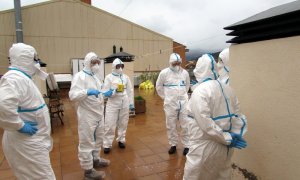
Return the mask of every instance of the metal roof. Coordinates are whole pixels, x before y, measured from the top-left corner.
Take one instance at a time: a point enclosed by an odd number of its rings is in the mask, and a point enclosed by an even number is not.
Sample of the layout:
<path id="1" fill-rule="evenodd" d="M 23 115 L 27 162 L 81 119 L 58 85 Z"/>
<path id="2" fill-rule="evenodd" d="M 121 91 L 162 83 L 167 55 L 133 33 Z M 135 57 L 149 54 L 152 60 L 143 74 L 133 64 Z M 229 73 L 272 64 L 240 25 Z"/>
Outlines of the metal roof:
<path id="1" fill-rule="evenodd" d="M 231 43 L 244 43 L 265 40 L 300 35 L 300 0 L 298 0 L 293 2 L 278 6 L 262 12 L 246 19 L 224 28 L 226 30 L 234 30 L 226 35 L 233 36 L 237 36 L 230 40 L 226 42 Z"/>
<path id="2" fill-rule="evenodd" d="M 105 58 L 104 58 L 106 63 L 111 63 L 117 58 L 121 59 L 124 62 L 129 62 L 134 61 L 133 58 L 134 60 L 134 55 L 124 52 L 117 52 L 119 53 L 115 53 Z"/>

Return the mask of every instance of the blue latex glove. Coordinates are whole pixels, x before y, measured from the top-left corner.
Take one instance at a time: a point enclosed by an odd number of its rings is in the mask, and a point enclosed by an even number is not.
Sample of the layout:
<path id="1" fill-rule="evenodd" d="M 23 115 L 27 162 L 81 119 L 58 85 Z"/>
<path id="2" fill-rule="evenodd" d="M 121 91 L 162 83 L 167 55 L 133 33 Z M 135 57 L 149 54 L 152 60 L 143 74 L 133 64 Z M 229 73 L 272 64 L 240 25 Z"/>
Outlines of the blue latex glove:
<path id="1" fill-rule="evenodd" d="M 37 132 L 38 129 L 36 128 L 37 124 L 36 122 L 25 121 L 24 123 L 25 123 L 23 127 L 21 129 L 17 130 L 21 133 L 27 134 L 32 136 L 33 135 Z"/>
<path id="2" fill-rule="evenodd" d="M 191 84 L 194 85 L 198 83 L 196 80 L 191 80 Z"/>
<path id="3" fill-rule="evenodd" d="M 94 95 L 98 98 L 98 96 L 100 93 L 101 92 L 95 89 L 88 89 L 87 92 L 88 97 L 89 96 Z"/>
<path id="4" fill-rule="evenodd" d="M 103 96 L 107 97 L 111 97 L 113 93 L 113 90 L 111 89 L 103 93 Z"/>
<path id="5" fill-rule="evenodd" d="M 247 146 L 247 142 L 242 138 L 243 137 L 239 135 L 234 133 L 230 133 L 232 137 L 232 141 L 230 145 L 228 146 L 231 147 L 232 147 L 240 149 L 248 147 Z"/>
<path id="6" fill-rule="evenodd" d="M 131 104 L 130 103 L 129 108 L 131 111 L 135 110 L 135 108 L 133 104 Z"/>

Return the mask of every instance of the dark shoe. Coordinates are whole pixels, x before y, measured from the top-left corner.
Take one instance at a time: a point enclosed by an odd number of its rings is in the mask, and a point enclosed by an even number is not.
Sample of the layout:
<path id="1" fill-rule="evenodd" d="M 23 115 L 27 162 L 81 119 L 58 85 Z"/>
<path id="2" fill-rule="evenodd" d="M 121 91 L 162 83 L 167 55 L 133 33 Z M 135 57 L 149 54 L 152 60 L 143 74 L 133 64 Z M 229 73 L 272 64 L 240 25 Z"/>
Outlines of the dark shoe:
<path id="1" fill-rule="evenodd" d="M 110 160 L 102 158 L 98 159 L 93 161 L 93 167 L 96 168 L 105 167 L 109 165 L 110 164 Z"/>
<path id="2" fill-rule="evenodd" d="M 110 148 L 104 148 L 104 154 L 109 154 L 110 150 Z"/>
<path id="3" fill-rule="evenodd" d="M 189 148 L 184 148 L 183 155 L 186 156 L 189 151 Z"/>
<path id="4" fill-rule="evenodd" d="M 100 180 L 105 178 L 105 172 L 103 171 L 96 171 L 95 169 L 91 169 L 89 170 L 85 170 L 84 175 L 84 179 L 87 180 Z"/>
<path id="5" fill-rule="evenodd" d="M 125 143 L 119 142 L 118 141 L 119 148 L 124 149 L 125 147 Z"/>
<path id="6" fill-rule="evenodd" d="M 170 154 L 174 154 L 176 151 L 176 146 L 171 146 L 171 147 L 168 152 Z"/>

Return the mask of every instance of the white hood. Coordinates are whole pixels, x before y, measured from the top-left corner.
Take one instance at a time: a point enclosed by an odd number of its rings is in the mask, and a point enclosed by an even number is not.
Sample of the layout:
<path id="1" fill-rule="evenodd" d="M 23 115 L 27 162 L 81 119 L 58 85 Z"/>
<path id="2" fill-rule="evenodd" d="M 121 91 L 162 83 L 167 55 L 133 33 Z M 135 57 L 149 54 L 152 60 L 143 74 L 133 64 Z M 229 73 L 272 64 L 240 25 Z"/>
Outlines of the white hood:
<path id="1" fill-rule="evenodd" d="M 90 52 L 85 56 L 84 63 L 84 69 L 82 69 L 89 72 L 93 72 L 91 70 L 91 61 L 97 59 L 99 59 L 97 55 L 97 54 L 94 53 L 94 52 Z"/>
<path id="2" fill-rule="evenodd" d="M 218 76 L 217 72 L 216 71 L 216 64 L 214 58 L 209 54 L 203 54 L 198 60 L 195 68 L 193 72 L 198 82 L 201 83 L 206 80 L 209 79 L 216 80 Z"/>
<path id="3" fill-rule="evenodd" d="M 9 51 L 9 55 L 11 64 L 11 67 L 14 67 L 26 73 L 31 76 L 36 72 L 36 68 L 33 66 L 35 65 L 34 58 L 37 54 L 35 49 L 31 46 L 23 43 L 15 43 L 17 44 L 13 44 Z"/>

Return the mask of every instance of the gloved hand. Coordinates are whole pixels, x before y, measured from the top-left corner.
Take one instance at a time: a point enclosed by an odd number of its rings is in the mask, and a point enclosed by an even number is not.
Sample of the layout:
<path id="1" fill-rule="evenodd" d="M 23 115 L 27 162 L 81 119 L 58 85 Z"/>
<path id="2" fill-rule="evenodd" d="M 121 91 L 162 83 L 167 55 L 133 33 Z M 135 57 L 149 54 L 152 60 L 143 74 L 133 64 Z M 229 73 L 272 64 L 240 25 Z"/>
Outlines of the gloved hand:
<path id="1" fill-rule="evenodd" d="M 191 80 L 191 84 L 194 85 L 198 83 L 197 80 Z"/>
<path id="2" fill-rule="evenodd" d="M 129 108 L 131 111 L 135 110 L 135 108 L 133 104 L 131 104 L 130 103 Z"/>
<path id="3" fill-rule="evenodd" d="M 95 89 L 88 89 L 87 92 L 88 97 L 89 96 L 94 95 L 98 98 L 98 96 L 100 93 L 101 92 Z"/>
<path id="4" fill-rule="evenodd" d="M 38 129 L 36 128 L 37 124 L 36 122 L 25 121 L 24 123 L 25 123 L 23 127 L 21 129 L 17 130 L 21 133 L 27 134 L 32 136 L 33 135 L 37 132 Z"/>
<path id="5" fill-rule="evenodd" d="M 247 146 L 247 142 L 242 138 L 243 137 L 239 135 L 234 133 L 230 133 L 232 137 L 232 141 L 230 145 L 228 146 L 231 147 L 232 147 L 240 149 L 248 147 Z"/>
<path id="6" fill-rule="evenodd" d="M 103 93 L 103 96 L 107 97 L 111 97 L 113 93 L 113 90 L 111 89 Z"/>

